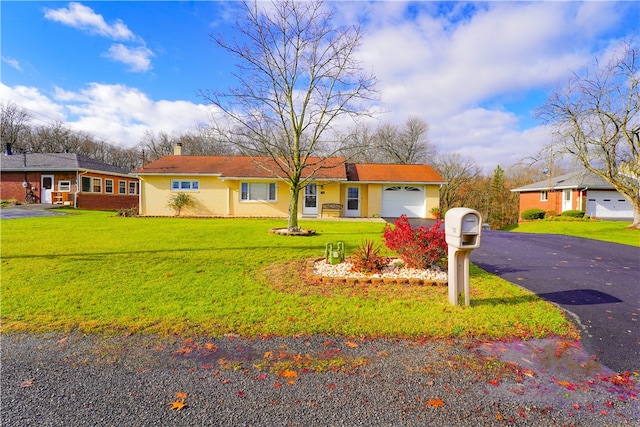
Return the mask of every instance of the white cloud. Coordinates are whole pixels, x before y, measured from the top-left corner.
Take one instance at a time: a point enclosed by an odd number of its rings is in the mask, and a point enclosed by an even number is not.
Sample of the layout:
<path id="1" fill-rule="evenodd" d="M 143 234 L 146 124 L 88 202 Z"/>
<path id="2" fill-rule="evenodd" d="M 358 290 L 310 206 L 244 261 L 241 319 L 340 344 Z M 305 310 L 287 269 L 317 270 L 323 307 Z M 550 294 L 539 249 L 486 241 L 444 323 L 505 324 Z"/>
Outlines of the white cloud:
<path id="1" fill-rule="evenodd" d="M 105 52 L 101 56 L 129 66 L 129 70 L 135 72 L 145 72 L 151 69 L 151 59 L 154 55 L 152 51 L 146 47 L 143 39 L 135 35 L 121 20 L 117 20 L 112 24 L 107 24 L 103 16 L 98 14 L 91 8 L 75 2 L 70 2 L 68 8 L 52 9 L 45 9 L 45 18 L 86 32 L 90 34 L 102 36 L 112 40 L 133 41 L 141 45 L 136 47 L 126 46 L 120 43 L 114 44 Z"/>
<path id="2" fill-rule="evenodd" d="M 37 88 L 24 86 L 18 86 L 10 87 L 0 82 L 0 99 L 3 101 L 9 101 L 26 109 L 32 113 L 35 113 L 35 117 L 37 124 L 50 123 L 57 121 L 63 122 L 66 118 L 63 106 L 56 103 L 46 96 L 41 93 Z"/>
<path id="3" fill-rule="evenodd" d="M 19 61 L 13 58 L 9 57 L 2 56 L 1 58 L 3 63 L 4 62 L 16 70 L 22 72 L 22 67 Z"/>
<path id="4" fill-rule="evenodd" d="M 417 115 L 430 123 L 430 140 L 442 151 L 472 155 L 485 170 L 492 170 L 498 162 L 504 167 L 522 157 L 534 155 L 541 146 L 549 142 L 550 137 L 541 126 L 526 130 L 521 120 L 531 121 L 532 110 L 540 105 L 525 105 L 521 111 L 509 113 L 503 103 L 515 100 L 524 100 L 533 93 L 543 100 L 545 90 L 566 79 L 572 71 L 579 70 L 604 48 L 599 41 L 626 18 L 618 3 L 592 2 L 492 2 L 484 4 L 455 3 L 443 5 L 424 3 L 409 5 L 403 2 L 373 2 L 363 5 L 359 2 L 339 2 L 335 4 L 353 22 L 364 17 L 364 37 L 359 56 L 365 69 L 372 71 L 380 81 L 378 88 L 387 113 L 381 117 L 381 121 L 402 124 L 408 116 Z"/>
<path id="5" fill-rule="evenodd" d="M 45 18 L 65 25 L 85 31 L 91 34 L 95 34 L 115 40 L 134 40 L 136 37 L 121 20 L 117 20 L 112 24 L 107 24 L 102 16 L 95 13 L 93 9 L 76 2 L 70 2 L 68 8 L 52 9 L 45 9 Z"/>
<path id="6" fill-rule="evenodd" d="M 150 57 L 154 56 L 152 51 L 145 47 L 130 48 L 120 44 L 115 44 L 110 47 L 108 51 L 102 54 L 102 56 L 110 59 L 119 62 L 129 65 L 130 71 L 137 72 L 144 72 L 152 69 Z"/>
<path id="7" fill-rule="evenodd" d="M 209 118 L 209 107 L 185 101 L 154 101 L 140 90 L 123 85 L 112 85 L 92 83 L 77 92 L 56 87 L 51 97 L 41 93 L 39 89 L 22 86 L 10 87 L 0 83 L 0 98 L 13 102 L 37 114 L 40 120 L 39 124 L 45 124 L 57 121 L 63 122 L 73 130 L 86 132 L 98 138 L 103 138 L 108 142 L 131 148 L 140 142 L 146 131 L 174 133 L 179 133 L 194 130 L 197 123 L 207 122 Z"/>

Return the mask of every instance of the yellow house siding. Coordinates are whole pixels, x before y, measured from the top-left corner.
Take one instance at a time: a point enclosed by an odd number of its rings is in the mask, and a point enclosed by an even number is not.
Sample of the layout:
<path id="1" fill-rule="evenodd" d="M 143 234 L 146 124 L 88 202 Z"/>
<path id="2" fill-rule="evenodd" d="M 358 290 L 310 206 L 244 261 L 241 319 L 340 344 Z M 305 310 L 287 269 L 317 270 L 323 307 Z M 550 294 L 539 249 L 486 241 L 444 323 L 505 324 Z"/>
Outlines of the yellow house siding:
<path id="1" fill-rule="evenodd" d="M 318 216 L 322 215 L 322 204 L 327 203 L 343 203 L 341 196 L 341 187 L 340 182 L 332 181 L 328 181 L 322 182 L 322 181 L 317 183 L 319 192 L 318 203 Z M 332 212 L 325 212 L 323 216 L 326 217 L 334 217 L 338 214 L 334 211 Z M 344 215 L 341 211 L 340 216 Z"/>
<path id="2" fill-rule="evenodd" d="M 440 185 L 426 185 L 426 207 L 427 217 L 432 218 L 436 217 L 429 211 L 433 208 L 439 208 L 439 193 Z"/>
<path id="3" fill-rule="evenodd" d="M 276 201 L 245 201 L 241 200 L 240 186 L 242 182 L 259 183 L 271 183 L 275 181 L 268 181 L 248 180 L 246 181 L 225 181 L 230 190 L 230 194 L 229 198 L 230 206 L 229 215 L 241 217 L 288 217 L 289 197 L 289 188 L 287 184 L 281 181 L 276 182 Z"/>
<path id="4" fill-rule="evenodd" d="M 183 210 L 182 215 L 203 216 L 227 216 L 227 208 L 226 204 L 227 192 L 226 184 L 216 177 L 204 176 L 182 176 L 178 177 L 156 176 L 142 176 L 141 181 L 142 193 L 140 211 L 141 215 L 153 215 L 166 216 L 175 215 L 175 211 L 168 206 L 170 198 L 179 192 L 188 193 L 193 199 L 196 205 Z M 173 179 L 199 181 L 199 189 L 194 191 L 172 191 L 171 185 Z"/>
<path id="5" fill-rule="evenodd" d="M 368 198 L 367 207 L 368 217 L 380 217 L 382 208 L 382 184 L 369 184 L 367 192 L 368 194 Z"/>

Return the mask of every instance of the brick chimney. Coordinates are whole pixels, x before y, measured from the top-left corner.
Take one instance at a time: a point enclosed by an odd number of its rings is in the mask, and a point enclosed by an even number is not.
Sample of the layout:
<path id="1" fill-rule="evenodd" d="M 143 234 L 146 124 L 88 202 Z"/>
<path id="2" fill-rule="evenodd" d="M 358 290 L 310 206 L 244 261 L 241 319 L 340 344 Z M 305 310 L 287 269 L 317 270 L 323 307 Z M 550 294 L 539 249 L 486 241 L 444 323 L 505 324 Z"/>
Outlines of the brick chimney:
<path id="1" fill-rule="evenodd" d="M 182 154 L 182 144 L 181 142 L 177 142 L 174 148 L 174 153 L 172 153 L 176 156 L 181 156 Z"/>

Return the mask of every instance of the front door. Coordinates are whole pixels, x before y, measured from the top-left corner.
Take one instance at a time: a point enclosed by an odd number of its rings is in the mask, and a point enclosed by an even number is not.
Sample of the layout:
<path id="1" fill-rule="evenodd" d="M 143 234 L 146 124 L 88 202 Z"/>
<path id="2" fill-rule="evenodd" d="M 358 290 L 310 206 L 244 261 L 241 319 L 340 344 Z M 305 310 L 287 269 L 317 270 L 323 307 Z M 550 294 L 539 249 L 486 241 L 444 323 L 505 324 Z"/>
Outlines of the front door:
<path id="1" fill-rule="evenodd" d="M 318 214 L 317 186 L 315 183 L 310 183 L 305 186 L 304 194 L 303 215 L 310 216 L 317 216 Z"/>
<path id="2" fill-rule="evenodd" d="M 350 217 L 360 217 L 360 187 L 347 187 L 345 216 Z"/>
<path id="3" fill-rule="evenodd" d="M 54 177 L 53 175 L 42 175 L 41 180 L 41 198 L 40 202 L 49 204 L 52 203 L 52 196 Z"/>
<path id="4" fill-rule="evenodd" d="M 563 190 L 563 201 L 562 210 L 563 212 L 572 209 L 572 190 L 568 189 L 564 189 L 566 190 Z"/>

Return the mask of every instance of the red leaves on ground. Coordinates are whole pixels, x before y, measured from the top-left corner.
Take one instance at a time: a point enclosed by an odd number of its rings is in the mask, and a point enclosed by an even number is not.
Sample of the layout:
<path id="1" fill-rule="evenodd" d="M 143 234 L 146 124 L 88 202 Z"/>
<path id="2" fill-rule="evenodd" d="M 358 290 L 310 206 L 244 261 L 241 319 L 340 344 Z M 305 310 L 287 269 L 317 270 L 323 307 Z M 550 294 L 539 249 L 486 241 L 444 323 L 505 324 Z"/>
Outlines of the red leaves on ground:
<path id="1" fill-rule="evenodd" d="M 180 411 L 181 410 L 188 405 L 186 403 L 185 401 L 187 396 L 187 393 L 183 392 L 177 392 L 176 395 L 176 400 L 173 402 L 169 403 L 170 407 L 170 410 Z"/>
<path id="2" fill-rule="evenodd" d="M 437 409 L 441 407 L 445 406 L 445 402 L 442 399 L 438 398 L 431 398 L 424 404 L 427 406 Z"/>

